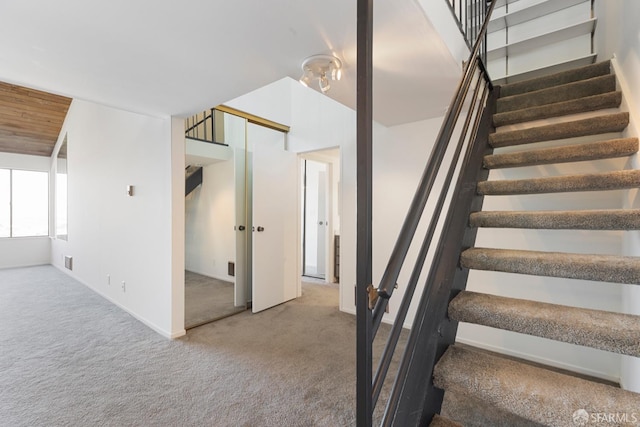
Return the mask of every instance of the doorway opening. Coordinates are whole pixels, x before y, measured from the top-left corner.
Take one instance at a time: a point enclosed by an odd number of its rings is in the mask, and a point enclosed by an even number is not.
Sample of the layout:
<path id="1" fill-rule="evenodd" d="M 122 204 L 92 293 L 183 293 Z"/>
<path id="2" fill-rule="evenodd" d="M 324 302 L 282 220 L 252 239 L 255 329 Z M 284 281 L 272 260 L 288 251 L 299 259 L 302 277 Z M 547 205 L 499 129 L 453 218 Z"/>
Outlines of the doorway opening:
<path id="1" fill-rule="evenodd" d="M 340 271 L 340 216 L 339 212 L 340 160 L 340 152 L 338 148 L 305 153 L 301 157 L 301 221 L 302 275 L 305 281 L 314 281 L 328 283 L 339 283 Z"/>

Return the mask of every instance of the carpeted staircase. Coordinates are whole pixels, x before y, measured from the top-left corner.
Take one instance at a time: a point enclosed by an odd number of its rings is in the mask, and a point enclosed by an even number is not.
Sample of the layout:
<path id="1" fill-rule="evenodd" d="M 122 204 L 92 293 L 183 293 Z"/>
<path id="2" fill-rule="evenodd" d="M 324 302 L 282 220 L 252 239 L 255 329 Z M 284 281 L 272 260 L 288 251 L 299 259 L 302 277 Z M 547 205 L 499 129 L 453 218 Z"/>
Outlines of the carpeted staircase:
<path id="1" fill-rule="evenodd" d="M 431 426 L 565 426 L 586 425 L 584 414 L 602 413 L 640 413 L 640 395 L 591 379 L 461 344 L 451 345 L 434 369 L 434 384 L 446 392 L 441 414 L 433 419 Z M 568 71 L 501 87 L 494 122 L 494 126 L 518 125 L 516 130 L 499 130 L 491 135 L 489 143 L 493 148 L 519 146 L 517 151 L 489 155 L 484 158 L 484 167 L 490 169 L 591 161 L 632 155 L 638 151 L 638 138 L 593 137 L 625 130 L 629 120 L 628 113 L 610 109 L 620 106 L 622 94 L 616 90 L 615 76 L 610 73 L 610 62 L 604 62 Z M 632 356 L 640 357 L 640 316 L 579 308 L 466 291 L 461 291 L 450 303 L 448 313 L 450 319 L 526 334 Z M 460 262 L 463 268 L 534 275 L 620 283 L 633 285 L 640 284 L 640 258 L 597 254 L 582 254 L 474 247 L 462 251 Z M 640 210 L 607 210 L 522 211 L 476 212 L 470 216 L 471 227 L 597 230 L 640 230 Z M 616 170 L 608 172 L 511 180 L 491 180 L 477 183 L 477 192 L 481 195 L 515 195 L 612 190 L 640 187 L 640 170 Z M 548 148 L 530 148 L 532 143 L 561 140 L 566 143 Z M 590 118 L 558 117 L 590 112 Z M 596 425 L 626 425 L 618 419 Z M 583 143 L 576 137 L 588 137 Z"/>

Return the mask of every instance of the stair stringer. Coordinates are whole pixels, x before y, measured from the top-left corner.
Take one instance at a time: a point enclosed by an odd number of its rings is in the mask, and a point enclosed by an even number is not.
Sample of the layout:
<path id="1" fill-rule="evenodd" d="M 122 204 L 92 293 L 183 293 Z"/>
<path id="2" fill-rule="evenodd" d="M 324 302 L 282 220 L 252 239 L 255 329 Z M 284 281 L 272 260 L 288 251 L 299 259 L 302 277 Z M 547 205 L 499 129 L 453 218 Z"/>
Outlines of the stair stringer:
<path id="1" fill-rule="evenodd" d="M 479 129 L 469 153 L 462 164 L 460 180 L 461 184 L 460 191 L 456 194 L 449 208 L 450 221 L 445 222 L 433 263 L 434 269 L 429 272 L 428 284 L 424 287 L 429 290 L 422 295 L 403 357 L 403 366 L 407 367 L 399 372 L 394 384 L 404 384 L 398 398 L 398 406 L 395 414 L 385 414 L 385 418 L 390 420 L 388 425 L 429 425 L 434 416 L 440 412 L 444 392 L 433 385 L 433 370 L 435 365 L 450 345 L 455 342 L 458 323 L 447 318 L 447 308 L 450 301 L 461 291 L 465 289 L 469 270 L 460 267 L 459 256 L 461 250 L 474 245 L 477 229 L 469 226 L 469 216 L 471 212 L 482 209 L 484 197 L 476 192 L 476 186 L 478 181 L 487 179 L 489 171 L 483 168 L 482 161 L 483 157 L 492 153 L 494 149 L 488 144 L 489 134 L 494 131 L 492 119 L 500 89 L 496 87 L 492 91 L 488 99 L 479 124 Z"/>

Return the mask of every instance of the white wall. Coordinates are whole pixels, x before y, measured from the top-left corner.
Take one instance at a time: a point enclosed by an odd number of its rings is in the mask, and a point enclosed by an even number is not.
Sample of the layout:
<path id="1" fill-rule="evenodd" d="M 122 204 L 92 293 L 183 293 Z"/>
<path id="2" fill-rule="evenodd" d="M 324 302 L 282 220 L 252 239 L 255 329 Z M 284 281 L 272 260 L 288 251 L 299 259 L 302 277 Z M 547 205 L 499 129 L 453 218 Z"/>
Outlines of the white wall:
<path id="1" fill-rule="evenodd" d="M 49 236 L 35 237 L 0 238 L 0 268 L 6 268 L 48 264 L 51 256 L 51 245 Z M 24 155 L 9 153 L 0 153 L 0 168 L 28 170 L 49 172 L 50 164 L 50 160 L 48 157 Z"/>
<path id="2" fill-rule="evenodd" d="M 291 131 L 288 136 L 288 146 L 290 150 L 301 153 L 340 147 L 340 218 L 341 232 L 340 310 L 355 314 L 354 292 L 356 257 L 356 115 L 354 111 L 313 90 L 304 87 L 294 80 L 286 78 L 232 101 L 228 105 L 291 126 Z M 380 279 L 393 244 L 440 126 L 441 118 L 389 128 L 374 123 L 374 250 L 373 259 L 374 283 Z M 395 297 L 389 314 L 385 318 L 388 322 L 395 314 L 400 297 Z M 410 324 L 414 312 L 410 312 L 406 323 Z M 252 108 L 254 99 L 256 107 Z"/>
<path id="3" fill-rule="evenodd" d="M 631 123 L 626 132 L 625 136 L 640 136 L 640 66 L 640 29 L 637 24 L 637 18 L 640 14 L 640 2 L 633 0 L 596 0 L 594 8 L 599 21 L 594 41 L 599 61 L 613 58 L 612 64 L 619 83 L 624 93 L 622 109 L 630 112 Z M 640 359 L 632 357 L 622 356 L 621 382 L 622 388 L 640 392 Z M 623 288 L 622 295 L 622 308 L 625 313 L 640 315 L 640 290 L 635 286 L 631 285 Z M 625 232 L 622 250 L 625 255 L 640 256 L 640 231 Z M 637 189 L 626 192 L 623 203 L 625 208 L 640 208 L 640 197 Z M 640 165 L 638 154 L 635 154 L 626 166 L 633 169 L 638 169 Z"/>
<path id="4" fill-rule="evenodd" d="M 185 147 L 184 119 L 172 116 L 170 124 L 170 162 L 167 179 L 170 188 L 171 206 L 169 212 L 171 220 L 170 266 L 171 270 L 170 283 L 170 308 L 167 314 L 170 318 L 170 337 L 177 337 L 185 334 L 184 324 L 185 316 L 185 276 L 184 272 L 185 260 Z"/>
<path id="5" fill-rule="evenodd" d="M 288 121 L 285 113 L 279 116 L 292 128 L 288 137 L 289 149 L 302 153 L 339 146 L 341 154 L 341 245 L 340 309 L 354 314 L 355 254 L 355 113 L 325 97 L 290 80 L 290 87 L 286 91 L 290 93 L 291 115 Z M 379 281 L 427 159 L 440 127 L 441 119 L 432 119 L 389 128 L 376 124 L 374 128 L 374 165 L 373 258 L 374 284 Z M 626 285 L 478 271 L 471 271 L 468 289 L 508 296 L 597 309 L 618 311 L 622 309 L 622 295 Z M 620 379 L 620 355 L 498 330 L 465 324 L 460 327 L 459 340 L 465 342 L 616 381 Z M 477 245 L 482 246 L 590 253 L 597 247 L 599 253 L 622 254 L 623 235 L 619 232 L 599 232 L 595 235 L 577 231 L 494 230 L 484 229 L 479 231 Z M 621 207 L 624 191 L 570 196 L 566 194 L 511 197 L 485 197 L 485 209 L 491 210 L 609 208 Z M 580 168 L 588 168 L 584 172 L 598 172 L 592 168 L 624 168 L 624 160 L 612 160 L 602 164 L 570 164 L 554 166 L 552 171 L 533 167 L 492 172 L 491 179 L 523 178 L 542 172 L 560 174 L 580 173 Z M 248 95 L 243 101 L 244 110 L 270 118 L 267 99 L 272 100 L 272 108 L 276 109 L 287 100 L 279 91 L 283 86 L 282 81 Z M 391 320 L 395 315 L 411 271 L 404 269 L 399 280 L 399 287 L 390 303 L 390 312 L 384 320 Z M 258 113 L 250 109 L 252 95 L 262 100 L 256 104 L 266 107 Z M 414 242 L 408 256 L 409 261 L 415 258 L 419 242 Z M 414 298 L 414 305 L 404 323 L 410 325 L 418 298 Z M 422 276 L 415 295 L 420 295 L 425 280 Z M 426 212 L 432 211 L 434 200 L 429 200 Z M 424 231 L 427 225 L 424 220 L 418 229 Z"/>
<path id="6" fill-rule="evenodd" d="M 374 173 L 373 177 L 374 219 L 374 279 L 379 282 L 383 274 L 420 179 L 438 134 L 443 118 L 435 118 L 393 127 L 378 132 L 374 146 Z M 397 313 L 408 282 L 435 203 L 435 198 L 430 198 L 425 208 L 425 212 L 417 230 L 415 238 L 411 245 L 398 280 L 398 286 L 389 302 L 389 320 Z M 416 307 L 423 289 L 426 278 L 423 271 L 414 294 L 412 306 L 404 323 L 407 328 L 412 324 Z M 430 265 L 433 254 L 432 251 L 427 258 L 426 266 Z M 439 177 L 434 188 L 441 187 L 442 177 Z M 438 242 L 435 236 L 434 243 Z"/>
<path id="7" fill-rule="evenodd" d="M 207 165 L 203 169 L 203 183 L 192 192 L 186 199 L 186 259 L 185 266 L 187 270 L 226 281 L 234 282 L 234 277 L 228 275 L 227 262 L 235 262 L 235 234 L 234 230 L 235 220 L 235 183 L 234 158 L 231 159 Z"/>
<path id="8" fill-rule="evenodd" d="M 227 103 L 230 106 L 277 122 L 291 126 L 291 131 L 287 136 L 287 146 L 289 150 L 300 153 L 338 147 L 340 148 L 341 205 L 341 261 L 340 284 L 340 309 L 353 312 L 353 288 L 355 280 L 355 112 L 348 108 L 310 89 L 304 87 L 291 78 L 285 78 Z"/>
<path id="9" fill-rule="evenodd" d="M 565 39 L 552 40 L 542 44 L 529 45 L 525 48 L 510 48 L 508 56 L 503 55 L 488 61 L 488 71 L 494 80 L 527 72 L 573 60 L 588 57 L 591 53 L 591 35 L 587 33 Z M 512 25 L 507 28 L 488 33 L 488 47 L 493 49 L 527 40 L 571 26 L 585 22 L 591 19 L 591 4 L 589 0 L 518 24 Z M 508 13 L 513 13 L 542 2 L 538 0 L 521 0 L 508 3 Z M 492 18 L 503 17 L 507 12 L 507 7 L 503 6 L 495 8 Z"/>
<path id="10" fill-rule="evenodd" d="M 165 336 L 172 337 L 184 334 L 183 301 L 179 301 L 183 288 L 183 247 L 184 231 L 184 137 L 180 138 L 180 121 L 132 113 L 84 101 L 73 100 L 61 133 L 68 134 L 68 212 L 69 226 L 68 241 L 53 240 L 51 263 L 79 280 Z M 73 257 L 73 272 L 64 269 L 63 260 L 64 255 Z M 134 196 L 129 198 L 126 193 L 127 185 L 134 185 Z"/>
<path id="11" fill-rule="evenodd" d="M 23 267 L 36 265 L 49 264 L 51 253 L 51 242 L 48 236 L 40 237 L 0 238 L 0 269 L 5 268 Z"/>
<path id="12" fill-rule="evenodd" d="M 291 132 L 289 136 L 290 149 L 300 153 L 336 147 L 340 147 L 340 173 L 341 181 L 340 208 L 341 245 L 340 262 L 340 310 L 355 313 L 354 288 L 356 281 L 355 273 L 356 259 L 356 237 L 355 233 L 356 197 L 355 187 L 356 177 L 355 122 L 356 116 L 354 111 L 290 79 L 292 110 Z"/>
<path id="13" fill-rule="evenodd" d="M 453 13 L 446 1 L 417 0 L 422 8 L 427 18 L 432 24 L 451 53 L 462 69 L 462 62 L 468 59 L 470 51 L 458 26 L 455 19 L 452 19 Z"/>

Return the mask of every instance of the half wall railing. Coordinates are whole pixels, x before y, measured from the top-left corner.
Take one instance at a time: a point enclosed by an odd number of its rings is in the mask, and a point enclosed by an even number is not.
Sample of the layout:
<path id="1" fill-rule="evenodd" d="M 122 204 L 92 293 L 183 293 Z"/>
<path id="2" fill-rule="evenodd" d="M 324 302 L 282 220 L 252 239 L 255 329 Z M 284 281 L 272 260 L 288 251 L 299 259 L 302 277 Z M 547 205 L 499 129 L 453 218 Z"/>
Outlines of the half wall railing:
<path id="1" fill-rule="evenodd" d="M 217 144 L 224 144 L 224 121 L 223 112 L 215 108 L 211 108 L 209 109 L 185 119 L 185 137 L 190 139 Z"/>

